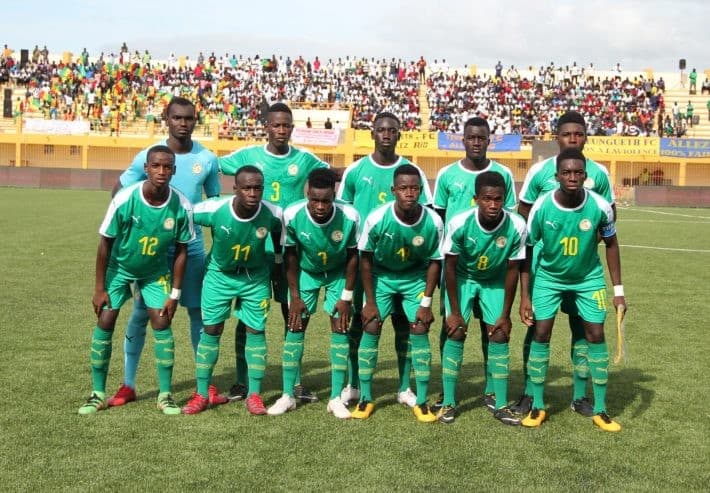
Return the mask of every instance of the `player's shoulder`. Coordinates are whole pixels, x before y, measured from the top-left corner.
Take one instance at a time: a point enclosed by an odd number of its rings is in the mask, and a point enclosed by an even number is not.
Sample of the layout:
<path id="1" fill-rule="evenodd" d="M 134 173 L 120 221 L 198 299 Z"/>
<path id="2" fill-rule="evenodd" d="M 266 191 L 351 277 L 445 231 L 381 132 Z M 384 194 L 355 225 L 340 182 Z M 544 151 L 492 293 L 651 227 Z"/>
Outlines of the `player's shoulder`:
<path id="1" fill-rule="evenodd" d="M 547 204 L 550 203 L 554 203 L 553 199 L 555 190 L 551 190 L 544 193 L 538 197 L 532 205 L 528 221 L 534 212 L 536 212 Z"/>
<path id="2" fill-rule="evenodd" d="M 443 221 L 438 213 L 430 207 L 422 206 L 425 213 L 433 223 L 438 229 L 442 229 L 444 225 Z"/>
<path id="3" fill-rule="evenodd" d="M 468 222 L 471 221 L 475 221 L 476 215 L 478 208 L 474 207 L 459 212 L 453 215 L 447 222 L 447 224 L 450 230 L 458 229 Z"/>
<path id="4" fill-rule="evenodd" d="M 607 208 L 611 208 L 611 203 L 602 196 L 596 192 L 592 190 L 586 190 L 587 193 L 590 200 L 594 201 L 600 209 L 606 210 Z"/>
<path id="5" fill-rule="evenodd" d="M 236 149 L 230 153 L 219 159 L 226 159 L 239 157 L 243 156 L 247 156 L 254 153 L 261 151 L 263 152 L 263 145 L 253 144 Z"/>
<path id="6" fill-rule="evenodd" d="M 456 170 L 460 161 L 458 160 L 454 162 L 444 166 L 437 172 L 436 181 L 437 183 L 445 178 L 450 174 Z"/>
<path id="7" fill-rule="evenodd" d="M 526 222 L 524 218 L 516 212 L 510 211 L 503 209 L 504 213 L 508 218 L 515 229 L 520 232 L 524 232 L 526 228 Z"/>
<path id="8" fill-rule="evenodd" d="M 140 181 L 125 187 L 121 188 L 115 195 L 112 200 L 116 206 L 118 206 L 130 200 L 133 195 L 140 192 L 140 188 L 146 180 L 142 180 Z"/>
<path id="9" fill-rule="evenodd" d="M 392 210 L 394 202 L 392 201 L 384 204 L 380 205 L 371 211 L 367 216 L 366 222 L 372 224 L 380 222 L 385 218 L 388 214 Z"/>
<path id="10" fill-rule="evenodd" d="M 341 212 L 344 216 L 350 220 L 355 222 L 359 222 L 360 216 L 355 207 L 343 201 L 337 200 L 334 203 L 334 207 Z"/>
<path id="11" fill-rule="evenodd" d="M 195 213 L 208 213 L 216 211 L 226 204 L 231 202 L 234 196 L 219 196 L 207 199 L 194 205 L 193 209 Z"/>
<path id="12" fill-rule="evenodd" d="M 208 160 L 216 159 L 216 154 L 212 150 L 208 148 L 198 141 L 194 140 L 193 141 L 192 153 L 197 155 L 197 157 L 201 159 Z"/>
<path id="13" fill-rule="evenodd" d="M 193 205 L 187 196 L 185 195 L 176 188 L 172 186 L 170 186 L 173 196 L 175 196 L 179 202 L 182 208 L 189 210 L 193 208 Z"/>
<path id="14" fill-rule="evenodd" d="M 544 159 L 533 164 L 528 171 L 526 176 L 531 178 L 536 176 L 544 172 L 548 172 L 552 167 L 554 170 L 556 156 Z"/>
<path id="15" fill-rule="evenodd" d="M 283 210 L 281 207 L 264 200 L 261 200 L 262 210 L 266 210 L 273 216 L 280 219 L 283 217 Z"/>
<path id="16" fill-rule="evenodd" d="M 491 170 L 494 171 L 498 172 L 507 176 L 511 178 L 512 179 L 513 178 L 513 174 L 510 168 L 507 166 L 499 162 L 492 160 L 491 161 Z"/>
<path id="17" fill-rule="evenodd" d="M 285 222 L 289 222 L 300 212 L 306 208 L 308 201 L 307 199 L 299 199 L 289 205 L 283 209 L 283 217 Z"/>

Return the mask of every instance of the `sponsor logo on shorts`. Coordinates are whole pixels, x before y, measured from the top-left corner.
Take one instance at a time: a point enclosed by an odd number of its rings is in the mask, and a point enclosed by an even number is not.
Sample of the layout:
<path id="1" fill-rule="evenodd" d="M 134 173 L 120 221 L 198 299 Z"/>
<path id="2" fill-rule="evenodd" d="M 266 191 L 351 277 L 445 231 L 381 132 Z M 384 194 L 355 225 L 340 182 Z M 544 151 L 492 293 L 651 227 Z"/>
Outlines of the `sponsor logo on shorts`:
<path id="1" fill-rule="evenodd" d="M 173 229 L 175 225 L 175 221 L 174 218 L 166 218 L 163 224 L 164 229 L 167 230 L 171 230 Z"/>
<path id="2" fill-rule="evenodd" d="M 496 238 L 495 242 L 498 248 L 503 248 L 506 246 L 507 242 L 507 238 L 504 236 L 500 236 Z"/>
<path id="3" fill-rule="evenodd" d="M 343 232 L 339 230 L 334 230 L 331 235 L 331 239 L 336 242 L 338 242 L 342 241 L 343 237 Z"/>
<path id="4" fill-rule="evenodd" d="M 415 246 L 420 246 L 424 244 L 424 238 L 421 236 L 415 236 L 412 240 L 412 244 Z"/>
<path id="5" fill-rule="evenodd" d="M 267 233 L 268 232 L 266 227 L 261 227 L 257 229 L 255 234 L 257 238 L 262 239 L 266 237 Z"/>
<path id="6" fill-rule="evenodd" d="M 193 163 L 192 170 L 193 174 L 200 174 L 202 171 L 202 167 L 201 163 L 197 162 L 194 165 Z"/>
<path id="7" fill-rule="evenodd" d="M 297 164 L 290 164 L 288 168 L 288 174 L 291 176 L 296 176 L 298 173 L 299 169 Z"/>
<path id="8" fill-rule="evenodd" d="M 583 231 L 588 231 L 590 230 L 592 226 L 591 221 L 585 218 L 580 221 L 579 226 L 580 230 Z"/>

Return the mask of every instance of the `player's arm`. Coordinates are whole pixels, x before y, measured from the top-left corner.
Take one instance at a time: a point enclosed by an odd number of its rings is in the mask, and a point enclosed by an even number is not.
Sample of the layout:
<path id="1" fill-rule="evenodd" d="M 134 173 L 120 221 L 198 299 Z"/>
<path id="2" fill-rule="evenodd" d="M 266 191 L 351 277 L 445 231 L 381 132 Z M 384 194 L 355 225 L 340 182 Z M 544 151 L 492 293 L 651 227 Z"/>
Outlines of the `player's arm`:
<path id="1" fill-rule="evenodd" d="M 92 299 L 92 303 L 96 316 L 99 317 L 102 309 L 105 305 L 110 311 L 111 308 L 109 295 L 106 290 L 106 273 L 108 262 L 114 239 L 101 235 L 97 250 L 95 280 L 95 291 Z"/>
<path id="2" fill-rule="evenodd" d="M 121 183 L 120 179 L 117 179 L 117 180 L 113 187 L 111 191 L 111 197 L 114 197 L 116 194 L 123 186 Z"/>
<path id="3" fill-rule="evenodd" d="M 518 214 L 522 216 L 523 218 L 527 220 L 532 206 L 532 204 L 526 203 L 521 200 L 518 204 L 518 208 L 517 210 Z"/>
<path id="4" fill-rule="evenodd" d="M 343 333 L 347 332 L 350 321 L 350 312 L 356 275 L 358 266 L 358 254 L 356 248 L 348 248 L 347 253 L 345 271 L 345 286 L 340 298 L 336 303 L 333 311 L 332 316 L 339 315 L 336 326 L 339 332 Z"/>
<path id="5" fill-rule="evenodd" d="M 218 197 L 221 192 L 221 185 L 219 177 L 219 166 L 215 155 L 210 161 L 208 174 L 203 184 L 203 189 L 207 198 Z"/>
<path id="6" fill-rule="evenodd" d="M 497 330 L 502 330 L 508 339 L 512 328 L 511 313 L 513 302 L 515 298 L 519 274 L 520 264 L 520 260 L 509 260 L 508 262 L 504 286 L 504 300 L 501 314 L 487 336 L 491 337 Z"/>
<path id="7" fill-rule="evenodd" d="M 621 270 L 620 253 L 618 241 L 616 234 L 608 237 L 602 237 L 606 247 L 606 261 L 614 291 L 613 303 L 615 307 L 622 305 L 627 306 L 626 304 L 621 277 Z"/>
<path id="8" fill-rule="evenodd" d="M 226 156 L 218 157 L 217 159 L 219 170 L 225 175 L 234 175 L 236 172 L 242 165 L 241 159 L 239 157 L 239 151 L 236 151 Z"/>
<path id="9" fill-rule="evenodd" d="M 373 252 L 369 251 L 361 251 L 360 264 L 360 270 L 364 293 L 366 302 L 362 310 L 363 327 L 375 319 L 381 322 L 381 317 L 377 306 L 374 292 L 372 271 L 373 265 Z"/>
<path id="10" fill-rule="evenodd" d="M 288 318 L 287 325 L 289 330 L 293 330 L 298 331 L 302 329 L 302 317 L 308 314 L 307 309 L 300 295 L 299 278 L 300 273 L 297 249 L 295 245 L 285 247 L 284 262 L 286 279 L 290 295 Z"/>
<path id="11" fill-rule="evenodd" d="M 440 278 L 441 272 L 441 260 L 431 259 L 428 266 L 426 276 L 426 284 L 423 297 L 415 315 L 416 319 L 415 322 L 420 322 L 427 327 L 435 320 L 431 308 L 433 292 Z"/>
<path id="12" fill-rule="evenodd" d="M 465 330 L 465 322 L 461 314 L 460 304 L 458 296 L 456 271 L 458 262 L 458 255 L 447 253 L 445 257 L 444 269 L 446 292 L 449 301 L 450 311 L 446 319 L 446 329 L 448 334 L 451 335 L 458 329 Z"/>
<path id="13" fill-rule="evenodd" d="M 181 288 L 185 272 L 187 259 L 187 244 L 182 242 L 176 242 L 175 249 L 175 258 L 173 267 L 172 284 L 172 289 L 170 295 L 166 300 L 159 314 L 162 317 L 166 317 L 169 323 L 171 322 L 176 310 L 180 296 Z"/>

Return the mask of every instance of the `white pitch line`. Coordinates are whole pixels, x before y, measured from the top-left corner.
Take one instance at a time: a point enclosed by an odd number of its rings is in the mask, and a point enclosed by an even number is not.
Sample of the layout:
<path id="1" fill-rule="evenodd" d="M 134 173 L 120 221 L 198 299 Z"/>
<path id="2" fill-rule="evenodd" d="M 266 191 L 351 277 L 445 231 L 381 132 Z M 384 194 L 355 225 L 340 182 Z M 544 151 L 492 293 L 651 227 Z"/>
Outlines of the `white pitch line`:
<path id="1" fill-rule="evenodd" d="M 650 223 L 673 224 L 682 224 L 703 225 L 705 224 L 710 225 L 710 221 L 699 221 L 677 220 L 664 220 L 642 219 L 637 219 L 619 218 L 616 223 L 634 222 L 645 223 Z"/>
<path id="2" fill-rule="evenodd" d="M 700 216 L 685 214 L 666 212 L 654 210 L 641 209 L 637 208 L 629 208 L 623 210 L 643 212 L 662 215 L 666 215 L 680 217 L 685 217 L 697 219 L 710 219 L 710 216 Z"/>
<path id="3" fill-rule="evenodd" d="M 641 245 L 634 245 L 620 244 L 621 247 L 633 248 L 650 249 L 654 250 L 671 251 L 683 252 L 698 253 L 710 253 L 710 250 L 696 249 L 671 248 L 663 247 L 657 247 Z"/>

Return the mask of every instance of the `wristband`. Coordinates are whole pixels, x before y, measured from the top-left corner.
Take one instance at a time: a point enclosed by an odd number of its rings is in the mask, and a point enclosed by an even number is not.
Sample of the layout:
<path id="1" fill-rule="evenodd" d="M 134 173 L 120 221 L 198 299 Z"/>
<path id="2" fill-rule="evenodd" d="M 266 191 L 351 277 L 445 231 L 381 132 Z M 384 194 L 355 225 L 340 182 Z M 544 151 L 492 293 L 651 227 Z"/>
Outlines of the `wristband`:
<path id="1" fill-rule="evenodd" d="M 424 296 L 421 298 L 420 305 L 422 307 L 427 308 L 431 307 L 432 303 L 432 297 L 428 296 Z"/>
<path id="2" fill-rule="evenodd" d="M 169 298 L 173 300 L 179 300 L 179 299 L 181 295 L 181 289 L 173 288 L 172 288 Z"/>
<path id="3" fill-rule="evenodd" d="M 623 297 L 624 295 L 624 289 L 623 285 L 615 285 L 613 286 L 614 292 L 614 296 L 617 297 Z"/>
<path id="4" fill-rule="evenodd" d="M 283 262 L 283 254 L 279 253 L 275 253 L 274 256 L 274 263 L 277 264 L 282 264 Z"/>
<path id="5" fill-rule="evenodd" d="M 343 289 L 341 295 L 340 299 L 344 301 L 348 302 L 352 301 L 353 297 L 353 290 L 349 290 Z"/>

